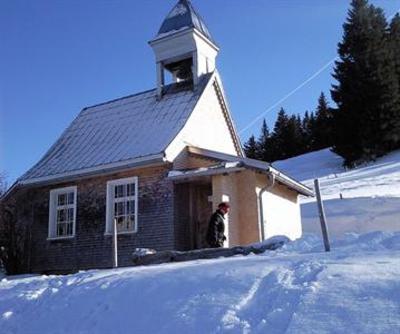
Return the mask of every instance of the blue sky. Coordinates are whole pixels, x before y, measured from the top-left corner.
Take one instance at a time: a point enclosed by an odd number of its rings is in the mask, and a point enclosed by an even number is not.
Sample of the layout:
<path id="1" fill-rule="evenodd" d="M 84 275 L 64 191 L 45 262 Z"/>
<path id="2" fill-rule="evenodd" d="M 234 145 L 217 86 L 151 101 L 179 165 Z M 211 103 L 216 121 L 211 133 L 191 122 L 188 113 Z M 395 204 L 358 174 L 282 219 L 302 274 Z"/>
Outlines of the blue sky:
<path id="1" fill-rule="evenodd" d="M 36 163 L 83 107 L 155 87 L 155 67 L 153 54 L 147 43 L 156 33 L 162 21 L 177 0 L 30 0 L 0 0 L 0 171 L 6 171 L 10 183 Z M 222 48 L 217 62 L 238 130 L 243 129 L 257 117 L 298 86 L 336 56 L 336 49 L 342 35 L 342 25 L 346 17 L 350 0 L 192 0 L 195 6 L 204 18 L 214 38 Z M 281 105 L 290 113 L 302 113 L 306 110 L 313 110 L 321 90 L 328 94 L 332 80 L 330 67 L 264 116 L 271 128 Z M 382 7 L 389 17 L 400 8 L 400 0 L 375 0 L 371 2 Z M 244 142 L 252 133 L 258 134 L 261 120 L 240 135 Z"/>

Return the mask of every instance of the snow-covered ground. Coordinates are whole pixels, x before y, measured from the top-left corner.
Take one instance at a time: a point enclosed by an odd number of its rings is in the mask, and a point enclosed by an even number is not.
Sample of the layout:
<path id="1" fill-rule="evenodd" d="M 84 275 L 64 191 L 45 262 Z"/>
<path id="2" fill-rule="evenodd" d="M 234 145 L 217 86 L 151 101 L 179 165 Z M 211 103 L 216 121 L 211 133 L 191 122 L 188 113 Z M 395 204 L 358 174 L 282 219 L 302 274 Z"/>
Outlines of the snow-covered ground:
<path id="1" fill-rule="evenodd" d="M 0 330 L 1 334 L 16 333 L 77 333 L 273 333 L 400 333 L 400 233 L 386 233 L 378 232 L 360 236 L 349 235 L 343 240 L 333 243 L 333 252 L 323 253 L 320 239 L 313 235 L 309 235 L 274 252 L 268 252 L 262 255 L 153 266 L 149 267 L 91 271 L 65 276 L 20 276 L 3 278 L 0 282 Z"/>
<path id="2" fill-rule="evenodd" d="M 396 152 L 372 164 L 347 172 L 341 167 L 342 159 L 327 149 L 277 163 L 276 167 L 311 186 L 315 177 L 320 178 L 331 233 L 334 240 L 331 253 L 323 253 L 315 199 L 302 199 L 302 215 L 305 231 L 318 233 L 309 234 L 277 251 L 271 251 L 262 255 L 211 260 L 202 260 L 184 263 L 112 270 L 94 270 L 66 276 L 32 276 L 0 277 L 0 334 L 59 333 L 105 333 L 298 333 L 400 333 L 400 152 Z M 345 234 L 346 231 L 363 232 L 375 230 L 382 231 L 360 234 Z"/>
<path id="3" fill-rule="evenodd" d="M 352 170 L 345 170 L 342 166 L 342 158 L 333 153 L 329 149 L 325 149 L 283 161 L 277 162 L 273 166 L 313 188 L 313 178 L 320 178 L 321 186 L 330 231 L 333 236 L 340 236 L 347 232 L 353 232 L 362 233 L 374 231 L 400 231 L 400 151 L 394 152 L 387 156 L 380 159 L 374 163 L 368 164 Z M 308 232 L 320 232 L 317 208 L 315 204 L 315 199 L 308 198 L 302 200 L 302 213 L 303 231 Z"/>

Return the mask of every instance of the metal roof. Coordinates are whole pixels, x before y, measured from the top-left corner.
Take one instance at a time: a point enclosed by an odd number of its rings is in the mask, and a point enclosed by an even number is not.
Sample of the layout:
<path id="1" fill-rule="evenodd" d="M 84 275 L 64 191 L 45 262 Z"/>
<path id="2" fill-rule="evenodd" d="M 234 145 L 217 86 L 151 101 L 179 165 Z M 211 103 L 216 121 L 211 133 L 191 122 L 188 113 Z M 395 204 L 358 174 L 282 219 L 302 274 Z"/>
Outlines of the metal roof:
<path id="1" fill-rule="evenodd" d="M 128 164 L 139 159 L 143 160 L 163 153 L 185 124 L 190 116 L 212 75 L 205 75 L 196 90 L 188 90 L 174 91 L 172 86 L 166 89 L 166 93 L 162 99 L 157 99 L 156 89 L 129 96 L 83 109 L 77 117 L 39 162 L 17 181 L 27 184 L 31 180 L 75 174 L 80 171 L 93 170 L 103 167 Z"/>
<path id="2" fill-rule="evenodd" d="M 201 16 L 197 12 L 194 8 L 190 0 L 179 0 L 179 1 L 167 16 L 162 24 L 157 36 L 158 37 L 165 35 L 188 28 L 195 28 L 211 41 L 215 43 L 210 33 Z"/>

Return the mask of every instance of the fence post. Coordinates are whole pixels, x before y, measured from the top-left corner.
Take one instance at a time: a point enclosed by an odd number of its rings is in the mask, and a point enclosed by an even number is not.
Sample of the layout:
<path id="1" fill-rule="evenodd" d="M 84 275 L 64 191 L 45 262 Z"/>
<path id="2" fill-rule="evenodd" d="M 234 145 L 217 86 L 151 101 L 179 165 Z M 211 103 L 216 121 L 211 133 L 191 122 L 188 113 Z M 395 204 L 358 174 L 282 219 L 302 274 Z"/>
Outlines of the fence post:
<path id="1" fill-rule="evenodd" d="M 118 250 L 117 227 L 117 219 L 115 218 L 113 222 L 113 268 L 117 268 L 118 266 Z"/>
<path id="2" fill-rule="evenodd" d="M 319 179 L 315 179 L 314 182 L 315 190 L 317 198 L 318 208 L 321 227 L 323 238 L 326 253 L 330 251 L 330 245 L 328 231 L 327 223 L 325 214 L 324 209 L 323 202 L 321 196 Z"/>

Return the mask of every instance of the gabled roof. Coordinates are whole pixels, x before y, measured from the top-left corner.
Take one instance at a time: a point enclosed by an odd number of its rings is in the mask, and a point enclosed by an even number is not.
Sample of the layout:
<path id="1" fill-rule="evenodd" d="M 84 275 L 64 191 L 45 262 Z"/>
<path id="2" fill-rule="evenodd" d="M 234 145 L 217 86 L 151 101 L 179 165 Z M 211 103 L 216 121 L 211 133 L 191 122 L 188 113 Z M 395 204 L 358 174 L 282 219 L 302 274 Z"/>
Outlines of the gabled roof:
<path id="1" fill-rule="evenodd" d="M 194 8 L 190 0 L 179 0 L 179 1 L 164 20 L 156 38 L 159 37 L 170 34 L 174 32 L 182 30 L 186 28 L 195 28 L 211 41 L 215 43 L 204 21 Z"/>
<path id="2" fill-rule="evenodd" d="M 157 93 L 155 89 L 104 103 L 83 109 L 77 117 L 39 162 L 17 181 L 23 184 L 40 182 L 44 179 L 55 179 L 59 177 L 84 174 L 90 171 L 98 171 L 156 159 L 163 157 L 166 149 L 184 126 L 208 83 L 213 77 L 212 73 L 203 77 L 201 82 L 195 90 L 182 90 L 174 91 L 175 86 L 169 86 L 162 99 L 157 99 Z"/>

